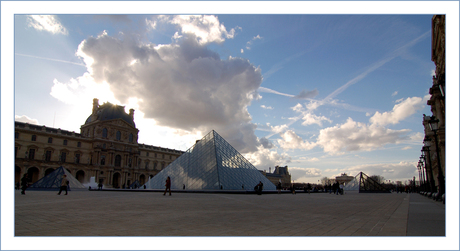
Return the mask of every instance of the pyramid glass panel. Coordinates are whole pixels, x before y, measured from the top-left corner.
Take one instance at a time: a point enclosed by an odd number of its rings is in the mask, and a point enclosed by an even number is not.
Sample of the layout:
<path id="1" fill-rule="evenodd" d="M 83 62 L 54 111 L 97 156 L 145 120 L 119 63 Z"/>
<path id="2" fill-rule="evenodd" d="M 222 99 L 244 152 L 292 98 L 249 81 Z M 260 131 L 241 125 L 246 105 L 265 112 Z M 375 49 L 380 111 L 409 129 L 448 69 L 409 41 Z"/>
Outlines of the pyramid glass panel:
<path id="1" fill-rule="evenodd" d="M 171 189 L 183 189 L 184 184 L 187 190 L 252 190 L 261 180 L 264 185 L 264 190 L 276 190 L 276 186 L 272 183 L 258 170 L 224 139 L 214 131 L 212 131 L 193 146 L 167 167 L 151 179 L 145 185 L 147 189 L 165 189 L 165 180 L 169 175 L 171 178 Z"/>

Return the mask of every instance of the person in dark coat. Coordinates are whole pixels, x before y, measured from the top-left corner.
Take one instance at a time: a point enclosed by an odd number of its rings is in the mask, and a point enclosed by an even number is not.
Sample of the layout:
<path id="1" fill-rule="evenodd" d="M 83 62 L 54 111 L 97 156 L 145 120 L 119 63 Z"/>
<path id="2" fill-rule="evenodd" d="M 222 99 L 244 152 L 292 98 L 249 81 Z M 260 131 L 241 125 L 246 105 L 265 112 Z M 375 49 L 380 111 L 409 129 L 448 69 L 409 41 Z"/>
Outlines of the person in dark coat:
<path id="1" fill-rule="evenodd" d="M 169 196 L 171 196 L 171 180 L 169 176 L 168 176 L 166 180 L 165 189 L 165 191 L 163 195 L 166 195 L 166 193 L 169 189 Z"/>
<path id="2" fill-rule="evenodd" d="M 254 188 L 254 189 L 258 195 L 261 195 L 262 193 L 263 188 L 263 184 L 260 180 L 259 184 L 257 184 Z"/>
<path id="3" fill-rule="evenodd" d="M 25 195 L 25 191 L 28 185 L 28 175 L 27 173 L 23 175 L 23 178 L 21 178 L 21 194 Z"/>

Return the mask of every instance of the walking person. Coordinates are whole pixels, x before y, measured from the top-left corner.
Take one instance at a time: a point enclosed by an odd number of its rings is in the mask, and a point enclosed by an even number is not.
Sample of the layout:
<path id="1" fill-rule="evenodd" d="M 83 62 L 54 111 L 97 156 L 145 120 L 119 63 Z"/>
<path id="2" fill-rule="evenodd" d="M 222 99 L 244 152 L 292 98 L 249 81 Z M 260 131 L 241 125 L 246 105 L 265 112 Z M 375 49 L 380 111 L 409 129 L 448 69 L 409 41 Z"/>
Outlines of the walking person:
<path id="1" fill-rule="evenodd" d="M 280 181 L 279 181 L 277 185 L 278 194 L 282 193 L 281 192 L 282 185 Z"/>
<path id="2" fill-rule="evenodd" d="M 26 175 L 25 173 L 21 179 L 21 194 L 25 195 L 25 191 L 28 185 L 28 175 L 26 172 Z"/>
<path id="3" fill-rule="evenodd" d="M 166 180 L 165 189 L 165 191 L 163 195 L 166 195 L 166 193 L 168 190 L 169 188 L 169 196 L 171 196 L 171 180 L 169 176 L 168 176 Z"/>
<path id="4" fill-rule="evenodd" d="M 67 187 L 69 183 L 69 182 L 66 177 L 68 177 L 64 174 L 62 178 L 60 189 L 57 195 L 60 195 L 63 190 L 65 190 L 66 194 L 65 192 L 65 195 L 68 195 L 68 191 Z"/>

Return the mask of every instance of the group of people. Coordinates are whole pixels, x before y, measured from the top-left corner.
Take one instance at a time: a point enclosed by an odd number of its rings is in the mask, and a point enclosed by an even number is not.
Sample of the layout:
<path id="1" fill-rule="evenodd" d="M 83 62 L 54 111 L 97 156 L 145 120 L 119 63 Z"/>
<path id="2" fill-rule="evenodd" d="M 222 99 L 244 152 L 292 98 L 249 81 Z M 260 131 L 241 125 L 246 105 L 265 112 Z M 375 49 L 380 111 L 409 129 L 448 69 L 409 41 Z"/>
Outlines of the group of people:
<path id="1" fill-rule="evenodd" d="M 333 193 L 332 192 L 337 195 L 341 194 L 342 196 L 344 191 L 343 188 L 343 184 L 341 184 L 337 181 L 335 181 L 337 182 L 332 185 L 326 185 L 326 189 L 329 190 L 329 193 Z"/>

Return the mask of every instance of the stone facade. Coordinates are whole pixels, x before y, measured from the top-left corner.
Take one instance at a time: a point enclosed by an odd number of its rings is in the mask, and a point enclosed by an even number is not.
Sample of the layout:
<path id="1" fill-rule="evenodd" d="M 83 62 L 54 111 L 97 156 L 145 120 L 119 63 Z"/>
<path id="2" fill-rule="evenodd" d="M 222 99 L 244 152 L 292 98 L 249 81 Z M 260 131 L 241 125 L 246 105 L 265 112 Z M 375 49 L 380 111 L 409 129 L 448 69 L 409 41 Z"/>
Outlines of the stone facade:
<path id="1" fill-rule="evenodd" d="M 434 15 L 432 18 L 432 56 L 431 60 L 435 63 L 436 67 L 435 74 L 432 79 L 433 84 L 429 91 L 431 96 L 427 103 L 431 108 L 432 116 L 424 115 L 422 123 L 425 130 L 425 145 L 422 149 L 425 155 L 423 159 L 423 165 L 424 169 L 422 171 L 424 179 L 425 189 L 435 193 L 439 191 L 444 195 L 445 171 L 445 96 L 446 92 L 445 71 L 445 15 Z M 429 120 L 434 119 L 439 120 L 436 134 L 431 130 Z"/>
<path id="2" fill-rule="evenodd" d="M 137 143 L 139 131 L 136 127 L 134 121 L 134 109 L 130 110 L 129 115 L 124 111 L 124 107 L 107 103 L 99 106 L 98 100 L 94 99 L 92 113 L 81 127 L 79 133 L 43 126 L 34 125 L 15 121 L 15 183 L 19 182 L 24 173 L 28 173 L 30 183 L 34 183 L 60 166 L 64 167 L 77 179 L 83 184 L 89 183 L 91 177 L 95 177 L 95 182 L 102 182 L 105 188 L 117 188 L 128 187 L 137 181 L 142 185 L 180 156 L 183 152 L 181 151 Z"/>

